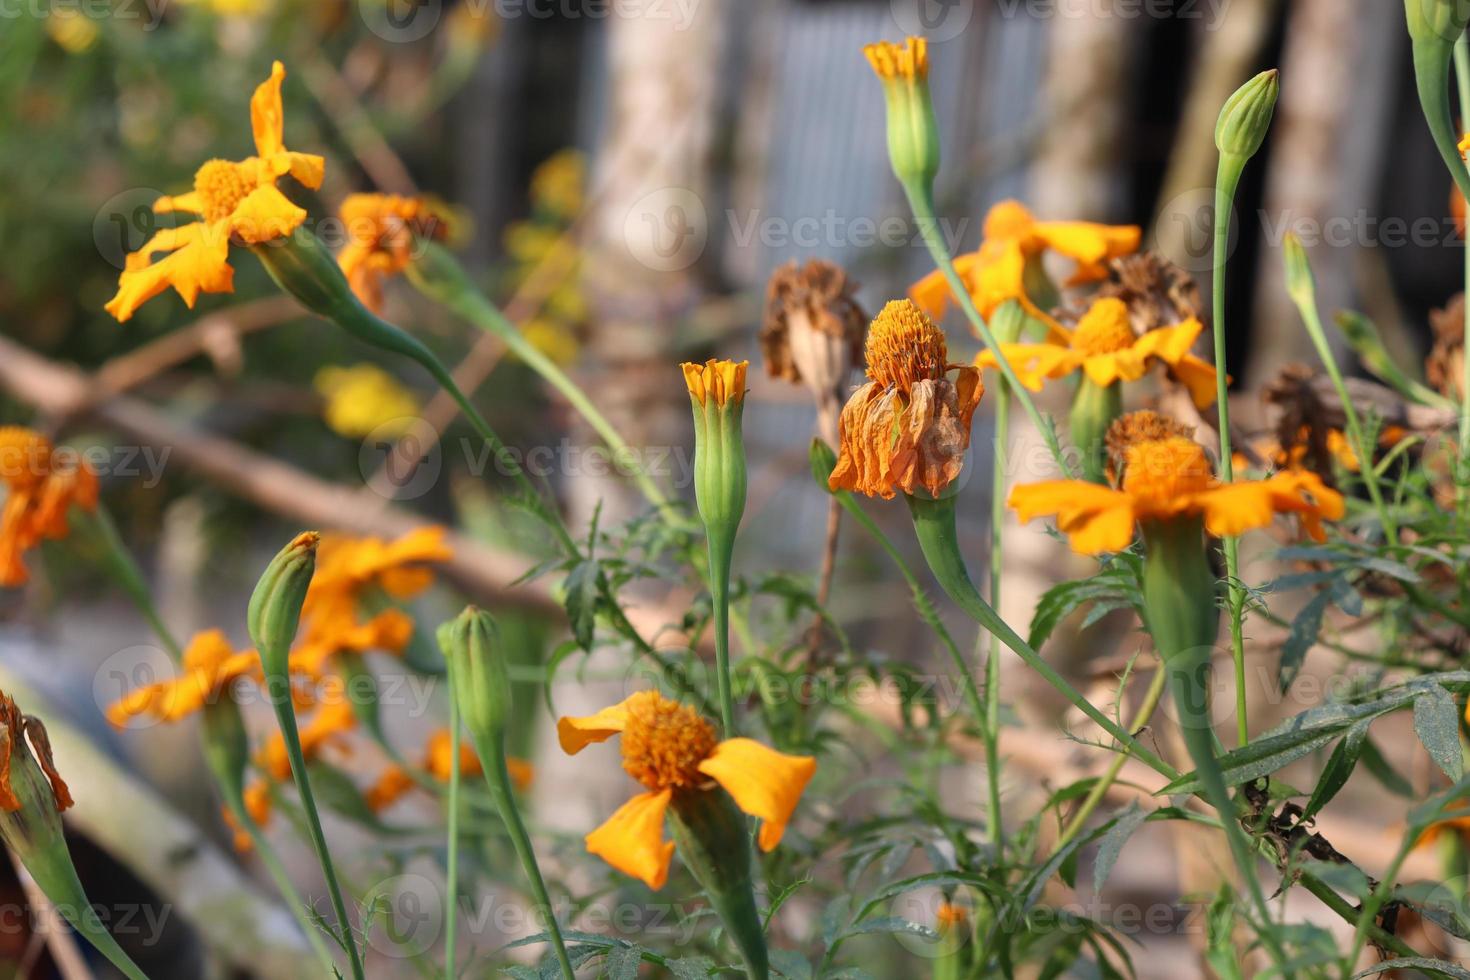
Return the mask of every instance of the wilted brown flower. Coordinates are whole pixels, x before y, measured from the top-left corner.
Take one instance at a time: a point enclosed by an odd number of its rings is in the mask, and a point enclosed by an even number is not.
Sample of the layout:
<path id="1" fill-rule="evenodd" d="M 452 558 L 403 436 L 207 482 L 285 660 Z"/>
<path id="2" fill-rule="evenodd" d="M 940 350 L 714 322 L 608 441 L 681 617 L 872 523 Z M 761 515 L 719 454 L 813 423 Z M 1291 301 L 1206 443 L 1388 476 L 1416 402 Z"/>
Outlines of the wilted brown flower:
<path id="1" fill-rule="evenodd" d="M 868 382 L 853 393 L 841 415 L 838 462 L 829 479 L 830 488 L 892 498 L 898 490 L 911 494 L 920 486 L 936 497 L 959 475 L 969 443 L 972 417 L 984 391 L 977 368 L 948 363 L 946 342 L 942 331 L 910 300 L 890 301 L 871 324 L 866 345 Z M 958 369 L 958 378 L 951 383 L 947 372 Z"/>
<path id="2" fill-rule="evenodd" d="M 1108 264 L 1108 280 L 1101 285 L 1092 300 L 1110 297 L 1120 299 L 1128 306 L 1131 325 L 1139 335 L 1193 319 L 1201 321 L 1205 319 L 1199 287 L 1192 275 L 1156 252 L 1146 251 L 1113 259 Z"/>
<path id="3" fill-rule="evenodd" d="M 1434 343 L 1425 365 L 1427 381 L 1437 390 L 1458 403 L 1462 397 L 1465 315 L 1465 295 L 1461 293 L 1453 297 L 1445 308 L 1432 311 L 1430 317 L 1434 338 Z"/>
<path id="4" fill-rule="evenodd" d="M 1333 485 L 1333 450 L 1329 439 L 1331 428 L 1327 422 L 1326 407 L 1313 382 L 1320 372 L 1301 364 L 1287 364 L 1263 391 L 1262 396 L 1266 403 L 1277 408 L 1279 412 L 1275 427 L 1275 437 L 1277 445 L 1276 462 L 1304 468 L 1322 477 L 1329 485 Z"/>
<path id="5" fill-rule="evenodd" d="M 852 369 L 859 363 L 867 315 L 854 297 L 858 286 L 839 265 L 816 258 L 799 267 L 794 261 L 777 268 L 768 282 L 765 313 L 760 339 L 767 375 L 808 387 L 820 405 L 835 404 Z"/>
<path id="6" fill-rule="evenodd" d="M 1110 483 L 1116 484 L 1118 474 L 1129 448 L 1139 443 L 1164 440 L 1173 437 L 1193 438 L 1194 428 L 1176 420 L 1152 411 L 1142 410 L 1125 414 L 1116 419 L 1109 427 L 1105 439 L 1107 454 L 1107 475 Z"/>

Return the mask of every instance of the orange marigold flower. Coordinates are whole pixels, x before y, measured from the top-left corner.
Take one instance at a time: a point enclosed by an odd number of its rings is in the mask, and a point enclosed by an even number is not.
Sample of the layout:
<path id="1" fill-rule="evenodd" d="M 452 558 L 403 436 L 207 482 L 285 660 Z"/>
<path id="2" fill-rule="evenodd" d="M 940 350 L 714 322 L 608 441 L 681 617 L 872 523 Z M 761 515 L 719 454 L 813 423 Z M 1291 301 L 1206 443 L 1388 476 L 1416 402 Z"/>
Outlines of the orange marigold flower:
<path id="1" fill-rule="evenodd" d="M 681 366 L 690 395 L 704 405 L 712 397 L 716 405 L 722 407 L 731 402 L 741 403 L 745 397 L 748 362 L 711 359 L 704 364 L 684 362 Z"/>
<path id="2" fill-rule="evenodd" d="M 1315 540 L 1325 540 L 1322 519 L 1340 520 L 1345 511 L 1343 498 L 1313 474 L 1299 470 L 1284 471 L 1261 481 L 1241 481 L 1223 485 L 1216 479 L 1203 447 L 1183 435 L 1175 435 L 1141 440 L 1123 448 L 1123 470 L 1116 488 L 1076 480 L 1057 480 L 1015 487 L 1008 501 L 1024 523 L 1041 515 L 1056 515 L 1058 529 L 1067 534 L 1073 550 L 1086 555 L 1123 550 L 1132 542 L 1137 523 L 1202 516 L 1204 526 L 1213 536 L 1231 536 L 1268 525 L 1277 513 L 1297 513 L 1306 532 Z"/>
<path id="3" fill-rule="evenodd" d="M 105 715 L 113 725 L 123 728 L 131 718 L 147 714 L 164 721 L 175 721 L 194 713 L 215 702 L 232 683 L 243 677 L 260 678 L 259 655 L 253 650 L 237 652 L 222 631 L 215 629 L 197 633 L 184 650 L 181 674 L 173 679 L 136 688 L 108 708 Z"/>
<path id="4" fill-rule="evenodd" d="M 367 789 L 363 795 L 365 804 L 375 813 L 381 813 L 417 786 L 409 772 L 397 765 L 389 765 L 374 784 Z"/>
<path id="5" fill-rule="evenodd" d="M 344 607 L 355 614 L 358 598 L 368 589 L 379 588 L 394 598 L 409 598 L 430 587 L 435 575 L 426 565 L 447 561 L 453 553 L 443 541 L 443 527 L 432 526 L 417 529 L 392 542 L 377 537 L 323 536 L 319 546 L 316 569 L 303 610 L 303 616 L 339 615 Z"/>
<path id="6" fill-rule="evenodd" d="M 1120 381 L 1138 381 L 1153 362 L 1163 363 L 1189 390 L 1196 405 L 1202 408 L 1212 404 L 1217 394 L 1215 367 L 1189 352 L 1204 326 L 1195 318 L 1138 335 L 1133 331 L 1126 302 L 1115 298 L 1102 298 L 1093 303 L 1073 332 L 1054 324 L 1066 342 L 1001 344 L 1001 348 L 1023 385 L 1033 391 L 1041 391 L 1044 380 L 1065 377 L 1081 369 L 1094 384 L 1104 388 Z M 976 367 L 996 369 L 998 365 L 994 351 L 984 350 L 976 357 Z"/>
<path id="7" fill-rule="evenodd" d="M 301 642 L 289 655 L 290 670 L 315 678 L 322 677 L 330 659 L 337 654 L 347 652 L 361 653 L 376 649 L 400 655 L 411 638 L 414 626 L 412 618 L 400 610 L 388 609 L 361 624 L 338 616 L 312 616 Z"/>
<path id="8" fill-rule="evenodd" d="M 947 348 L 943 333 L 912 301 L 890 301 L 871 324 L 866 345 L 868 382 L 853 392 L 840 417 L 839 460 L 829 478 L 830 489 L 855 491 L 891 499 L 898 490 L 911 494 L 920 486 L 936 497 L 959 475 L 969 443 L 972 417 L 984 391 L 977 368 L 948 363 Z M 951 383 L 947 372 L 957 368 L 958 378 Z"/>
<path id="9" fill-rule="evenodd" d="M 1107 277 L 1106 261 L 1136 252 L 1141 242 L 1141 229 L 1136 226 L 1113 226 L 1083 222 L 1038 222 L 1021 203 L 1008 199 L 993 206 L 985 219 L 982 244 L 977 251 L 956 257 L 955 268 L 982 316 L 989 318 L 1000 305 L 1010 299 L 1018 300 L 1030 315 L 1050 325 L 1058 342 L 1066 342 L 1066 333 L 1055 320 L 1032 301 L 1026 287 L 1028 262 L 1050 250 L 1076 260 L 1077 266 L 1067 285 L 1093 282 Z M 950 288 L 942 273 L 935 271 L 914 285 L 909 294 L 931 317 L 940 318 L 951 299 Z"/>
<path id="10" fill-rule="evenodd" d="M 276 181 L 288 173 L 303 185 L 314 190 L 323 183 L 324 158 L 286 150 L 283 140 L 284 122 L 281 88 L 286 72 L 280 61 L 275 61 L 270 78 L 258 86 L 251 99 L 251 119 L 256 155 L 239 162 L 216 159 L 204 163 L 195 174 L 193 191 L 177 196 L 161 198 L 152 205 L 157 213 L 190 213 L 203 220 L 162 230 L 127 258 L 117 293 L 105 308 L 120 322 L 126 322 L 142 304 L 172 286 L 192 309 L 199 293 L 232 293 L 234 269 L 227 263 L 230 244 L 256 245 L 287 236 L 303 223 L 308 213 L 289 200 L 276 186 Z M 158 253 L 170 253 L 155 263 L 153 259 Z"/>
<path id="11" fill-rule="evenodd" d="M 257 827 L 263 828 L 269 821 L 272 810 L 272 801 L 271 788 L 266 782 L 257 780 L 243 790 L 243 802 L 248 815 Z M 233 843 L 236 850 L 243 855 L 253 850 L 253 841 L 251 836 L 237 820 L 229 808 L 225 807 L 222 811 L 224 820 L 233 833 Z"/>
<path id="12" fill-rule="evenodd" d="M 364 795 L 371 809 L 378 812 L 395 802 L 418 785 L 410 774 L 400 766 L 389 766 Z M 450 734 L 448 728 L 441 728 L 432 732 L 425 747 L 424 770 L 437 781 L 447 783 L 451 776 L 452 759 Z M 523 791 L 529 788 L 534 778 L 534 768 L 528 761 L 516 758 L 507 758 L 507 768 L 515 789 Z M 481 776 L 483 771 L 479 758 L 472 744 L 462 740 L 459 745 L 461 773 L 466 778 Z"/>
<path id="13" fill-rule="evenodd" d="M 69 529 L 68 511 L 73 504 L 91 512 L 96 509 L 99 488 L 96 474 L 87 463 L 76 454 L 57 450 L 44 436 L 25 427 L 0 427 L 0 479 L 9 489 L 0 515 L 0 586 L 12 587 L 24 584 L 30 577 L 22 557 L 42 540 L 64 539 Z"/>
<path id="14" fill-rule="evenodd" d="M 600 856 L 612 866 L 658 890 L 665 883 L 675 846 L 663 839 L 663 819 L 676 794 L 703 792 L 719 784 L 743 812 L 762 820 L 757 843 L 767 852 L 779 843 L 799 799 L 816 768 L 815 758 L 783 754 L 746 737 L 718 740 L 714 727 L 693 709 L 646 690 L 588 717 L 558 719 L 560 747 L 574 755 L 589 745 L 620 735 L 623 770 L 646 787 L 585 838 L 589 852 Z"/>
<path id="15" fill-rule="evenodd" d="M 348 242 L 338 254 L 338 262 L 353 291 L 365 306 L 377 313 L 382 307 L 384 280 L 402 272 L 414 258 L 414 243 L 417 238 L 442 239 L 449 235 L 449 218 L 442 210 L 426 199 L 389 194 L 361 193 L 347 196 L 339 210 Z"/>

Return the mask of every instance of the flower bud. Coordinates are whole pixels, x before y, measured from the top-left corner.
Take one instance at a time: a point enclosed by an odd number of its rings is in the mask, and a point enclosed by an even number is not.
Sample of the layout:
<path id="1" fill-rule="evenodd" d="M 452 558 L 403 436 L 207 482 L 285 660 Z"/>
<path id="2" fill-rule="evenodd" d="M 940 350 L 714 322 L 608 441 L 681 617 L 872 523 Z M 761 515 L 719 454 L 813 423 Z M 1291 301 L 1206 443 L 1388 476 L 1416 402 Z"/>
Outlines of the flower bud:
<path id="1" fill-rule="evenodd" d="M 55 767 L 46 731 L 39 719 L 23 715 L 9 696 L 0 691 L 0 835 L 29 867 L 33 858 L 53 859 L 67 854 L 60 814 L 73 804 L 68 788 Z"/>
<path id="2" fill-rule="evenodd" d="M 1409 33 L 1414 44 L 1433 43 L 1451 45 L 1463 33 L 1470 22 L 1470 0 L 1405 0 L 1406 19 Z"/>
<path id="3" fill-rule="evenodd" d="M 204 752 L 207 763 L 215 774 L 222 790 L 231 806 L 241 805 L 244 795 L 244 776 L 249 756 L 248 738 L 239 706 L 232 697 L 210 699 L 201 711 L 204 736 Z"/>
<path id="4" fill-rule="evenodd" d="M 809 461 L 814 479 L 823 490 L 830 493 L 835 492 L 830 489 L 829 482 L 831 473 L 837 464 L 837 457 L 835 451 L 823 439 L 814 437 L 809 452 Z"/>
<path id="5" fill-rule="evenodd" d="M 1274 68 L 1257 75 L 1239 88 L 1227 99 L 1218 119 L 1215 134 L 1216 145 L 1221 155 L 1249 159 L 1258 151 L 1269 128 L 1279 93 L 1279 72 Z"/>
<path id="6" fill-rule="evenodd" d="M 511 707 L 510 682 L 503 654 L 496 647 L 496 627 L 490 613 L 469 605 L 458 617 L 441 625 L 437 631 L 437 639 L 446 659 L 460 713 L 476 744 L 481 745 L 488 739 L 501 739 L 509 726 Z"/>
<path id="7" fill-rule="evenodd" d="M 883 85 L 887 111 L 887 139 L 891 165 L 896 176 L 905 186 L 914 185 L 926 192 L 930 190 L 939 167 L 940 153 L 938 130 L 927 80 L 928 66 L 926 38 L 910 36 L 902 46 L 885 41 L 865 46 L 863 51 Z"/>
<path id="8" fill-rule="evenodd" d="M 260 654 L 267 676 L 267 684 L 282 683 L 271 678 L 286 678 L 290 648 L 297 632 L 301 609 L 314 572 L 319 534 L 313 530 L 298 535 L 272 559 L 256 586 L 249 603 L 247 615 L 248 631 Z M 273 698 L 278 692 L 271 690 Z"/>
<path id="9" fill-rule="evenodd" d="M 1099 385 L 1084 373 L 1074 395 L 1070 415 L 1070 436 L 1073 444 L 1082 455 L 1084 477 L 1093 483 L 1104 483 L 1106 466 L 1106 436 L 1113 423 L 1123 413 L 1122 385 L 1119 381 L 1108 385 Z"/>
<path id="10" fill-rule="evenodd" d="M 743 404 L 748 361 L 712 360 L 705 364 L 685 363 L 681 365 L 690 395 L 696 434 L 695 461 L 695 487 L 698 509 L 710 536 L 725 541 L 733 540 L 744 510 L 747 486 L 746 460 L 743 442 Z"/>
<path id="11" fill-rule="evenodd" d="M 1315 283 L 1306 251 L 1297 235 L 1288 232 L 1283 243 L 1283 255 L 1284 259 L 1287 291 L 1290 297 L 1300 305 L 1304 303 L 1314 303 Z"/>

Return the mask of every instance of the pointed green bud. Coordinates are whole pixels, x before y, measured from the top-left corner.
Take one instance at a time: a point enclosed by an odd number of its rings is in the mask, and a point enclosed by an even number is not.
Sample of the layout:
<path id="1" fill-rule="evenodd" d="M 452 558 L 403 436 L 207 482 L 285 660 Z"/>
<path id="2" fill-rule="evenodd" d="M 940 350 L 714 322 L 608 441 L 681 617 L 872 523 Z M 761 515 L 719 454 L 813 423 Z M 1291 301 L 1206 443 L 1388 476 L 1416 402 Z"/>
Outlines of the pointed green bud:
<path id="1" fill-rule="evenodd" d="M 1412 40 L 1416 45 L 1423 43 L 1452 46 L 1470 23 L 1470 0 L 1405 0 L 1405 11 L 1408 30 Z"/>
<path id="2" fill-rule="evenodd" d="M 1101 484 L 1105 482 L 1106 456 L 1106 439 L 1109 428 L 1122 413 L 1123 403 L 1121 381 L 1104 386 L 1096 383 L 1084 373 L 1075 392 L 1070 413 L 1070 436 L 1073 444 L 1082 455 L 1084 476 L 1088 481 Z"/>
<path id="3" fill-rule="evenodd" d="M 747 487 L 747 471 L 743 437 L 743 409 L 748 361 L 711 360 L 703 364 L 685 363 L 681 366 L 691 399 L 696 435 L 694 470 L 696 499 L 700 515 L 712 540 L 733 541 L 745 508 Z"/>
<path id="4" fill-rule="evenodd" d="M 1306 251 L 1299 238 L 1293 233 L 1287 233 L 1283 242 L 1283 255 L 1285 268 L 1286 288 L 1289 295 L 1297 304 L 1315 304 L 1315 282 Z"/>
<path id="5" fill-rule="evenodd" d="M 997 308 L 990 320 L 990 326 L 993 334 L 997 341 L 1003 344 L 1019 342 L 1024 332 L 1033 322 L 1019 302 L 1013 299 L 1006 301 Z M 1035 296 L 1028 287 L 1027 296 Z"/>
<path id="6" fill-rule="evenodd" d="M 1249 159 L 1260 149 L 1270 125 L 1279 93 L 1279 72 L 1274 68 L 1256 75 L 1232 94 L 1223 107 L 1216 126 L 1215 141 L 1221 155 Z"/>
<path id="7" fill-rule="evenodd" d="M 490 614 L 473 606 L 468 606 L 459 616 L 437 628 L 437 638 L 448 665 L 456 699 L 462 718 L 478 747 L 489 739 L 501 740 L 509 725 L 511 712 L 511 687 L 504 656 L 497 648 L 495 624 Z"/>
<path id="8" fill-rule="evenodd" d="M 238 803 L 243 806 L 244 776 L 249 757 L 248 738 L 239 705 L 232 697 L 208 699 L 202 711 L 204 751 L 207 763 L 215 775 L 233 811 Z"/>
<path id="9" fill-rule="evenodd" d="M 313 530 L 298 535 L 272 559 L 256 586 L 249 603 L 247 615 L 248 631 L 260 654 L 267 677 L 268 690 L 275 697 L 276 691 L 271 688 L 284 682 L 287 676 L 289 651 L 298 629 L 300 614 L 314 572 L 319 534 Z"/>
<path id="10" fill-rule="evenodd" d="M 928 83 L 927 40 L 921 37 L 908 37 L 902 46 L 885 41 L 864 46 L 863 51 L 884 87 L 887 121 L 887 140 L 891 164 L 896 177 L 906 186 L 915 186 L 929 192 L 939 168 L 940 152 L 938 129 Z"/>

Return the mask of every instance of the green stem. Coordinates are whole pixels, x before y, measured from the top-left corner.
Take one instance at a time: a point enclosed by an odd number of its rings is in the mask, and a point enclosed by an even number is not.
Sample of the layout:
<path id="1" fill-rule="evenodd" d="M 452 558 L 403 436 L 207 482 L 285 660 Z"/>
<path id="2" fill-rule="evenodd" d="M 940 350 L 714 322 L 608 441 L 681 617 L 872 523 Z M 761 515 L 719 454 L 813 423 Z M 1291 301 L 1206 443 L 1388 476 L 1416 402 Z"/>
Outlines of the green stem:
<path id="1" fill-rule="evenodd" d="M 908 495 L 908 502 L 918 540 L 933 575 L 943 589 L 961 608 L 1014 652 L 1065 698 L 1143 762 L 1170 780 L 1177 776 L 1177 771 L 1141 745 L 1127 732 L 1078 692 L 1013 630 L 985 600 L 974 586 L 957 545 L 953 498 L 942 500 L 923 500 Z"/>
<path id="2" fill-rule="evenodd" d="M 1130 754 L 1125 750 L 1116 756 L 1102 777 L 1096 782 L 1061 833 L 1052 852 L 1058 853 L 1077 836 L 1116 780 Z M 1148 724 L 1160 701 L 1167 684 L 1169 672 L 1161 666 L 1155 673 L 1141 703 L 1130 724 L 1129 729 L 1135 733 Z"/>
<path id="3" fill-rule="evenodd" d="M 1075 474 L 1064 455 L 1053 425 L 1044 419 L 1027 390 L 1023 386 L 985 320 L 980 314 L 955 268 L 953 258 L 940 233 L 933 200 L 932 189 L 905 181 L 903 187 L 927 248 L 936 266 L 944 276 L 958 304 L 988 349 L 993 352 L 1002 375 L 1035 428 L 1040 432 L 1048 448 L 1064 476 L 1071 477 Z"/>
<path id="4" fill-rule="evenodd" d="M 339 940 L 347 953 L 354 980 L 365 980 L 362 961 L 324 833 L 308 776 L 296 721 L 288 676 L 268 670 L 266 676 L 270 698 L 285 745 L 293 777 L 306 818 L 309 835 L 323 873 L 340 931 Z M 285 683 L 270 684 L 274 679 Z"/>
<path id="5" fill-rule="evenodd" d="M 459 871 L 461 763 L 460 742 L 460 721 L 457 693 L 453 690 L 455 670 L 451 669 L 447 671 L 449 709 L 448 723 L 451 749 L 450 772 L 447 800 L 446 881 L 445 980 L 457 980 L 456 960 L 457 948 L 458 889 Z"/>
<path id="6" fill-rule="evenodd" d="M 708 558 L 709 562 L 719 707 L 723 731 L 726 738 L 732 738 L 737 734 L 735 726 L 729 650 L 729 590 L 733 553 L 733 536 L 721 533 L 711 525 L 707 530 Z"/>
<path id="7" fill-rule="evenodd" d="M 1470 521 L 1470 458 L 1470 247 L 1465 247 L 1463 259 L 1464 293 L 1467 298 L 1463 331 L 1458 478 L 1456 482 L 1458 516 L 1463 530 L 1465 524 Z M 1462 121 L 1470 110 L 1470 36 L 1462 34 L 1457 40 L 1454 49 L 1454 62 Z M 1467 173 L 1463 158 L 1457 155 L 1454 164 L 1454 172 Z"/>
<path id="8" fill-rule="evenodd" d="M 52 856 L 37 852 L 23 863 L 41 890 L 51 902 L 54 910 L 95 947 L 121 972 L 131 980 L 148 980 L 147 974 L 128 956 L 95 913 L 68 853 L 64 848 Z"/>
<path id="9" fill-rule="evenodd" d="M 1221 154 L 1217 170 L 1214 206 L 1214 235 L 1212 259 L 1212 326 L 1215 364 L 1221 477 L 1225 483 L 1233 482 L 1233 457 L 1230 428 L 1225 317 L 1225 276 L 1233 203 L 1246 159 L 1229 154 Z M 1245 592 L 1239 573 L 1238 537 L 1223 538 L 1227 577 L 1227 596 L 1235 686 L 1237 741 L 1241 746 L 1249 742 L 1248 706 L 1243 635 Z"/>
<path id="10" fill-rule="evenodd" d="M 496 805 L 528 882 L 532 895 L 545 919 L 546 929 L 564 980 L 576 980 L 550 897 L 529 836 L 515 800 L 511 780 L 506 764 L 506 748 L 504 734 L 482 734 L 471 731 L 489 791 Z"/>
<path id="11" fill-rule="evenodd" d="M 1004 571 L 1003 530 L 1006 518 L 1007 461 L 1007 445 L 1011 397 L 1009 383 L 1003 380 L 998 385 L 995 419 L 995 443 L 993 453 L 991 516 L 990 606 L 998 611 L 1001 607 L 1001 585 Z M 985 710 L 982 725 L 987 773 L 987 814 L 991 840 L 999 853 L 1005 842 L 999 785 L 999 765 L 1000 665 L 1001 643 L 996 634 L 991 631 L 986 666 Z"/>
<path id="12" fill-rule="evenodd" d="M 175 663 L 182 662 L 182 647 L 164 622 L 154 602 L 145 577 L 131 552 L 126 548 L 108 511 L 99 504 L 94 514 L 73 508 L 72 518 L 80 517 L 83 526 L 89 527 L 104 546 L 103 566 L 137 608 Z M 257 854 L 319 960 L 329 973 L 337 968 L 335 959 L 321 936 L 317 926 L 306 914 L 307 904 L 291 880 L 279 855 L 251 816 L 233 779 L 210 764 L 209 769 L 219 792 L 234 819 L 250 838 Z M 213 758 L 211 742 L 220 736 L 207 725 L 201 725 L 201 736 L 206 742 L 206 755 Z"/>
<path id="13" fill-rule="evenodd" d="M 481 330 L 498 336 L 516 356 L 562 395 L 618 458 L 630 462 L 628 474 L 649 502 L 665 513 L 673 507 L 671 501 L 643 467 L 632 462 L 640 457 L 574 380 L 529 341 L 473 283 L 453 255 L 434 242 L 420 243 L 424 252 L 408 270 L 409 279 L 424 295 L 443 304 Z"/>

